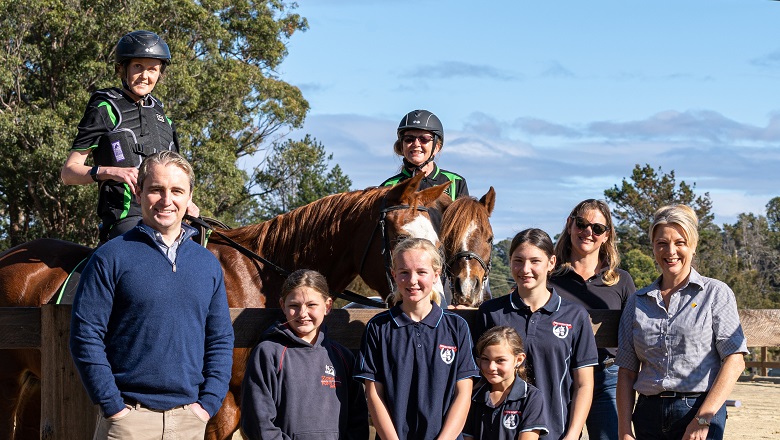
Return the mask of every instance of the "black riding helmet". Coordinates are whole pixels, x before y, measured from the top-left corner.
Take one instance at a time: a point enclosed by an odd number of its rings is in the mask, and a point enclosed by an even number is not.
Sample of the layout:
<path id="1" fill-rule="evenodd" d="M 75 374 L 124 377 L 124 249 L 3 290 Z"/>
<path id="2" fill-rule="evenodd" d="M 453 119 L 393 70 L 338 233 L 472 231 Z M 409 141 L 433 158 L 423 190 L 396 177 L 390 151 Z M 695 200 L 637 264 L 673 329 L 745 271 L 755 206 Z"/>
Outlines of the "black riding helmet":
<path id="1" fill-rule="evenodd" d="M 403 117 L 397 130 L 398 137 L 400 139 L 404 131 L 411 129 L 417 129 L 429 131 L 435 135 L 443 144 L 443 127 L 441 122 L 437 116 L 429 111 L 425 110 L 414 110 Z"/>
<path id="2" fill-rule="evenodd" d="M 123 36 L 116 45 L 115 60 L 116 64 L 121 64 L 133 58 L 150 58 L 162 60 L 164 66 L 170 64 L 171 54 L 167 43 L 159 36 L 152 32 L 144 30 L 137 30 L 129 33 Z"/>
<path id="3" fill-rule="evenodd" d="M 444 139 L 442 123 L 436 115 L 426 110 L 419 109 L 410 112 L 404 116 L 399 124 L 397 131 L 397 139 L 394 145 L 394 151 L 399 155 L 403 156 L 402 138 L 405 131 L 413 129 L 425 130 L 431 132 L 434 136 L 433 142 L 434 147 L 431 151 L 430 157 L 422 164 L 418 166 L 413 165 L 407 162 L 404 157 L 404 165 L 408 168 L 416 168 L 420 169 L 429 163 L 434 160 L 434 153 L 436 144 L 439 143 L 439 148 L 443 148 Z"/>

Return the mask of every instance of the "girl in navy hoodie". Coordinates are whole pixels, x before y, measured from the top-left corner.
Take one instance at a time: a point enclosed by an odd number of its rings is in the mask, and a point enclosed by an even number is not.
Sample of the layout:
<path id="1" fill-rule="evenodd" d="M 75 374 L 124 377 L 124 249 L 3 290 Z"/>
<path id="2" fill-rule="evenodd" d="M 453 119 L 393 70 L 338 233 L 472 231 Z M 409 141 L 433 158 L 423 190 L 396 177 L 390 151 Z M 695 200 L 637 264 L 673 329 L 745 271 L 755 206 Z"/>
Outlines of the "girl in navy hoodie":
<path id="1" fill-rule="evenodd" d="M 241 401 L 241 432 L 247 439 L 347 440 L 368 438 L 368 413 L 362 384 L 352 379 L 354 357 L 349 350 L 326 337 L 325 330 L 321 325 L 326 314 L 331 310 L 332 302 L 326 280 L 320 273 L 312 270 L 298 270 L 289 276 L 282 287 L 280 303 L 287 322 L 277 322 L 267 330 L 249 357 L 243 383 L 243 393 Z"/>

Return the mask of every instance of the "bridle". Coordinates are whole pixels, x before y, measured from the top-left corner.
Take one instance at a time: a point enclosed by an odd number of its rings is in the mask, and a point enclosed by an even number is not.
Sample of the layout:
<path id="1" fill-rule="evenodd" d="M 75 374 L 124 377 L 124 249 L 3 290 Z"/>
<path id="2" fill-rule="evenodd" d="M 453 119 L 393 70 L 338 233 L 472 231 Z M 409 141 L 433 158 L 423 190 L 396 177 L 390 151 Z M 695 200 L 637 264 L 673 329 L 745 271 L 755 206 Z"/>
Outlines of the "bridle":
<path id="1" fill-rule="evenodd" d="M 446 275 L 449 282 L 451 294 L 452 294 L 453 299 L 455 294 L 454 279 L 454 274 L 451 269 L 458 260 L 462 258 L 468 261 L 473 259 L 477 261 L 484 270 L 484 275 L 482 278 L 482 282 L 483 290 L 492 267 L 491 259 L 493 243 L 491 238 L 488 243 L 490 251 L 487 263 L 477 254 L 471 251 L 462 251 L 455 254 L 446 261 Z"/>
<path id="2" fill-rule="evenodd" d="M 392 249 L 389 236 L 387 229 L 386 218 L 388 213 L 395 211 L 413 208 L 421 212 L 429 212 L 428 208 L 424 206 L 413 206 L 406 204 L 394 205 L 386 207 L 386 199 L 383 198 L 380 210 L 380 216 L 376 226 L 373 231 L 362 256 L 359 268 L 358 273 L 362 273 L 363 267 L 370 248 L 377 230 L 381 232 L 382 244 L 381 254 L 384 256 L 385 275 L 388 284 L 389 292 L 392 293 L 395 287 L 393 282 L 392 273 L 392 262 L 391 251 Z"/>

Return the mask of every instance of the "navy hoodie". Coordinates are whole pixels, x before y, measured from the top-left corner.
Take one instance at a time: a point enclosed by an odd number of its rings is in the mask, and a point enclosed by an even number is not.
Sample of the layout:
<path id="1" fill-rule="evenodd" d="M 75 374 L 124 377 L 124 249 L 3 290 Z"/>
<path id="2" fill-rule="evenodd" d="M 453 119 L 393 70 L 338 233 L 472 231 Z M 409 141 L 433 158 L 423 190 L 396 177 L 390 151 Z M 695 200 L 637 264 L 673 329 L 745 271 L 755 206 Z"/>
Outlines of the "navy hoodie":
<path id="1" fill-rule="evenodd" d="M 247 439 L 345 440 L 368 439 L 368 414 L 363 385 L 352 379 L 354 356 L 349 350 L 325 337 L 325 328 L 321 327 L 317 338 L 312 345 L 297 336 L 286 324 L 276 323 L 265 332 L 260 342 L 253 350 L 248 361 L 242 387 L 241 410 L 241 432 Z"/>

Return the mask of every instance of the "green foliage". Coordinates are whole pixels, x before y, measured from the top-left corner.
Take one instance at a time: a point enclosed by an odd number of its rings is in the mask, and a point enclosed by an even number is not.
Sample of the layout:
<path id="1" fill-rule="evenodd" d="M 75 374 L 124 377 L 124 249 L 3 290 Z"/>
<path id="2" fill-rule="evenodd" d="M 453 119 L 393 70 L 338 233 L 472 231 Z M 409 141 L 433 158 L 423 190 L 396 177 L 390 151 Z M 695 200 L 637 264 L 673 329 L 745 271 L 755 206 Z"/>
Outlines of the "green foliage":
<path id="1" fill-rule="evenodd" d="M 780 197 L 773 198 L 767 205 L 767 217 L 751 214 L 741 214 L 734 225 L 723 225 L 722 229 L 712 222 L 712 204 L 708 194 L 700 197 L 694 193 L 695 184 L 690 186 L 683 182 L 677 186 L 673 171 L 664 175 L 659 167 L 658 173 L 649 165 L 642 167 L 636 164 L 631 177 L 632 182 L 623 179 L 621 187 L 616 186 L 605 191 L 605 195 L 615 208 L 613 214 L 618 221 L 616 229 L 619 240 L 618 245 L 622 258 L 621 266 L 631 274 L 638 289 L 648 285 L 659 275 L 655 266 L 648 231 L 655 210 L 664 205 L 681 203 L 692 207 L 699 217 L 699 240 L 693 265 L 702 275 L 725 281 L 735 293 L 739 307 L 747 308 L 780 308 L 780 232 L 777 227 L 780 216 Z"/>
<path id="2" fill-rule="evenodd" d="M 653 258 L 645 254 L 638 249 L 633 249 L 621 256 L 621 266 L 630 274 L 634 281 L 636 288 L 640 289 L 649 285 L 659 276 Z"/>
<path id="3" fill-rule="evenodd" d="M 630 249 L 637 248 L 649 255 L 653 252 L 646 232 L 651 224 L 654 211 L 663 206 L 673 204 L 685 204 L 694 209 L 699 217 L 700 225 L 706 226 L 712 223 L 713 215 L 711 211 L 712 203 L 708 193 L 698 197 L 694 192 L 695 184 L 689 185 L 683 181 L 677 184 L 674 171 L 663 174 L 660 166 L 657 172 L 648 163 L 642 168 L 638 163 L 633 170 L 630 183 L 624 178 L 620 187 L 616 185 L 612 188 L 605 190 L 604 195 L 613 207 L 613 215 L 625 235 L 620 239 L 619 248 L 622 253 L 627 253 Z"/>
<path id="4" fill-rule="evenodd" d="M 342 173 L 341 168 L 337 165 L 328 170 L 328 164 L 332 159 L 332 155 L 327 155 L 323 145 L 307 134 L 302 141 L 294 141 L 290 139 L 283 143 L 275 143 L 270 154 L 261 168 L 257 170 L 253 178 L 257 191 L 257 196 L 261 202 L 260 207 L 254 215 L 257 220 L 265 220 L 331 194 L 348 191 L 352 183 L 350 179 Z"/>
<path id="5" fill-rule="evenodd" d="M 510 271 L 508 250 L 511 243 L 511 239 L 505 239 L 493 244 L 493 249 L 491 257 L 491 264 L 490 285 L 491 293 L 494 298 L 508 294 L 511 289 L 514 285 L 514 281 Z"/>
<path id="6" fill-rule="evenodd" d="M 229 223 L 238 223 L 258 205 L 249 192 L 250 177 L 236 166 L 238 159 L 265 149 L 281 129 L 300 127 L 309 108 L 299 89 L 282 81 L 274 72 L 287 54 L 287 41 L 295 32 L 307 30 L 307 21 L 293 12 L 295 4 L 277 0 L 254 2 L 243 0 L 158 0 L 116 1 L 36 0 L 16 1 L 0 0 L 0 38 L 5 46 L 0 53 L 0 171 L 0 239 L 4 245 L 17 244 L 38 237 L 55 237 L 93 245 L 96 237 L 95 186 L 65 187 L 58 177 L 90 94 L 97 89 L 117 85 L 112 63 L 114 45 L 123 34 L 136 29 L 148 29 L 163 35 L 172 50 L 172 63 L 154 93 L 165 103 L 167 115 L 177 124 L 183 152 L 193 164 L 196 172 L 194 197 L 203 214 L 218 217 Z"/>

